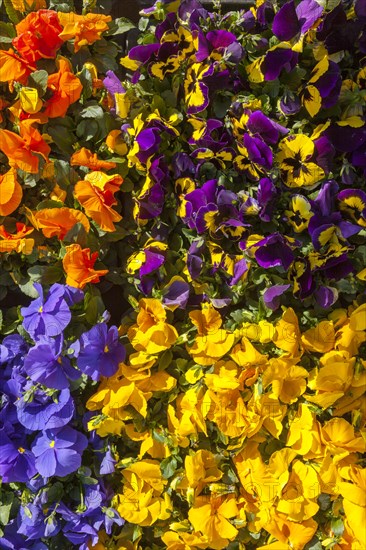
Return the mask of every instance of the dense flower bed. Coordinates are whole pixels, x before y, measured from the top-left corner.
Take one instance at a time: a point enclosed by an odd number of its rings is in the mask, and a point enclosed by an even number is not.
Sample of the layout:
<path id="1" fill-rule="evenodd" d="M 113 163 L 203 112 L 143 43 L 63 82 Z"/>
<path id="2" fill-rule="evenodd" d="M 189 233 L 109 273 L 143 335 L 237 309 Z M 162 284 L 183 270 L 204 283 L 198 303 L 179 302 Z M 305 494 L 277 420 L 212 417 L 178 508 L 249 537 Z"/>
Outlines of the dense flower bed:
<path id="1" fill-rule="evenodd" d="M 270 550 L 365 550 L 366 473 L 363 456 L 365 449 L 366 325 L 366 117 L 366 0 L 262 1 L 240 11 L 224 13 L 218 1 L 210 11 L 196 0 L 160 1 L 142 10 L 137 45 L 122 53 L 119 38 L 134 26 L 123 18 L 113 19 L 103 11 L 103 2 L 84 1 L 83 15 L 74 13 L 72 1 L 3 0 L 0 28 L 0 267 L 1 345 L 0 470 L 1 478 L 0 549 L 35 550 L 65 548 L 139 550 L 251 549 Z"/>

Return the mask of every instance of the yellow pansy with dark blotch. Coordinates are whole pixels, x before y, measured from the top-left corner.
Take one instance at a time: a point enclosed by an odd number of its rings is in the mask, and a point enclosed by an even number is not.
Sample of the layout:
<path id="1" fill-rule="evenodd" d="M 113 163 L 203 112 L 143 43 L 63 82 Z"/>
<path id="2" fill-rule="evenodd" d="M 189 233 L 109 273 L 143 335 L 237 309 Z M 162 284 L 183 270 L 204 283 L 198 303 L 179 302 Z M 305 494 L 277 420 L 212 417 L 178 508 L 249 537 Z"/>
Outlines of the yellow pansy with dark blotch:
<path id="1" fill-rule="evenodd" d="M 295 194 L 291 197 L 290 204 L 290 210 L 286 210 L 285 213 L 288 221 L 292 226 L 295 232 L 299 233 L 305 230 L 308 226 L 310 218 L 314 215 L 311 209 L 311 204 L 304 196 Z"/>
<path id="2" fill-rule="evenodd" d="M 340 210 L 344 213 L 348 215 L 357 223 L 363 227 L 366 227 L 366 193 L 360 189 L 345 189 L 338 194 L 339 206 Z"/>
<path id="3" fill-rule="evenodd" d="M 191 31 L 179 24 L 178 28 L 166 31 L 160 39 L 161 44 L 167 42 L 173 42 L 177 44 L 179 53 L 178 52 L 179 57 L 182 61 L 188 58 L 193 55 L 196 49 L 195 46 L 194 37 Z"/>
<path id="4" fill-rule="evenodd" d="M 291 265 L 289 273 L 289 278 L 293 283 L 293 294 L 302 300 L 308 296 L 312 294 L 315 288 L 315 282 L 311 270 L 310 264 L 308 260 L 303 258 L 297 260 Z"/>
<path id="5" fill-rule="evenodd" d="M 214 71 L 213 65 L 206 65 L 202 63 L 193 63 L 188 69 L 186 73 L 186 77 L 184 84 L 185 99 L 187 107 L 187 113 L 189 115 L 204 111 L 207 107 L 209 103 L 209 87 L 204 83 L 204 79 L 213 75 Z"/>
<path id="6" fill-rule="evenodd" d="M 314 67 L 307 85 L 300 92 L 300 96 L 302 103 L 310 115 L 313 117 L 319 112 L 321 108 L 329 108 L 333 106 L 337 103 L 341 89 L 342 81 L 338 64 L 330 60 L 326 56 Z"/>
<path id="7" fill-rule="evenodd" d="M 266 171 L 271 169 L 273 161 L 273 154 L 271 148 L 258 136 L 251 136 L 250 134 L 246 133 L 243 138 L 243 145 L 238 143 L 238 150 L 240 154 L 234 160 L 234 167 L 240 172 L 244 172 L 248 178 L 256 181 L 266 174 Z"/>
<path id="8" fill-rule="evenodd" d="M 325 176 L 324 170 L 318 165 L 313 162 L 315 147 L 313 140 L 307 136 L 302 134 L 287 136 L 279 143 L 279 152 L 275 158 L 279 164 L 281 170 L 281 174 L 285 184 L 290 188 L 303 187 L 310 187 L 322 180 Z"/>
<path id="9" fill-rule="evenodd" d="M 169 74 L 175 73 L 181 66 L 181 61 L 178 55 L 173 55 L 168 57 L 166 61 L 161 61 L 151 64 L 149 68 L 151 75 L 159 79 L 159 80 L 163 80 Z"/>

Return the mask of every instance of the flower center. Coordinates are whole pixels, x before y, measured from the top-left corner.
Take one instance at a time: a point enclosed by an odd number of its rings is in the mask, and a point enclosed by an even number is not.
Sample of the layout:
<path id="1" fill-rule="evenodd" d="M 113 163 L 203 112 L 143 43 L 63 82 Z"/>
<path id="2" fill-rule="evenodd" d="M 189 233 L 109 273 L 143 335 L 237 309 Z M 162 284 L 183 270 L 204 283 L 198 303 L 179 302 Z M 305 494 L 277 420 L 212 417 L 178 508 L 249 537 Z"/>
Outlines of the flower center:
<path id="1" fill-rule="evenodd" d="M 50 442 L 49 445 L 51 448 L 54 448 L 55 444 L 55 441 L 54 440 Z"/>

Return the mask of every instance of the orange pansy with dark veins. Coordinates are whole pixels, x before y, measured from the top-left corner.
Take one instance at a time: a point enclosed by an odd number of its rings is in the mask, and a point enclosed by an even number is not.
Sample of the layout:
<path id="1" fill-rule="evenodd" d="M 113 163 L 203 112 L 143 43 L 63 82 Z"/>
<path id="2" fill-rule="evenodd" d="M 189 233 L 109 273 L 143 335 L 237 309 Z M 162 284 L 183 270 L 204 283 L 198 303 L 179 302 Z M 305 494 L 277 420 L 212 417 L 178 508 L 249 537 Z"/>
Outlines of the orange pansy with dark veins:
<path id="1" fill-rule="evenodd" d="M 19 123 L 20 135 L 7 130 L 0 130 L 0 150 L 7 156 L 11 167 L 17 168 L 29 173 L 37 173 L 39 170 L 39 154 L 46 161 L 48 161 L 48 156 L 51 150 L 49 146 L 43 138 L 39 131 L 31 126 L 35 121 L 27 120 Z"/>
<path id="2" fill-rule="evenodd" d="M 78 288 L 83 288 L 88 283 L 96 283 L 100 281 L 100 276 L 105 276 L 108 272 L 108 270 L 95 270 L 94 265 L 98 257 L 98 252 L 91 253 L 89 248 L 84 249 L 83 250 L 79 244 L 73 244 L 66 247 L 66 254 L 63 259 L 63 267 L 66 273 L 66 284 Z"/>
<path id="3" fill-rule="evenodd" d="M 17 172 L 15 168 L 12 168 L 4 174 L 0 174 L 0 216 L 7 216 L 14 212 L 18 207 L 21 201 L 23 193 L 22 188 L 20 184 L 17 179 Z"/>
<path id="4" fill-rule="evenodd" d="M 50 118 L 60 117 L 64 117 L 70 105 L 79 100 L 83 88 L 79 78 L 73 74 L 71 64 L 66 58 L 59 56 L 57 60 L 59 71 L 49 76 L 47 86 L 53 93 L 52 97 L 47 102 L 44 114 Z"/>
<path id="5" fill-rule="evenodd" d="M 62 30 L 57 12 L 52 10 L 43 9 L 32 12 L 16 25 L 17 36 L 13 39 L 12 43 L 21 56 L 30 63 L 34 63 L 41 58 L 55 58 L 58 50 L 63 43 L 63 39 L 59 36 Z"/>
<path id="6" fill-rule="evenodd" d="M 89 13 L 84 16 L 73 13 L 65 13 L 59 12 L 59 17 L 61 24 L 64 28 L 60 36 L 64 41 L 74 39 L 74 51 L 77 53 L 82 46 L 92 44 L 101 38 L 101 33 L 105 31 L 109 28 L 107 23 L 112 20 L 111 16 L 107 16 L 100 14 Z"/>
<path id="7" fill-rule="evenodd" d="M 77 182 L 74 192 L 75 196 L 84 209 L 87 215 L 97 223 L 103 231 L 111 232 L 115 230 L 114 222 L 119 222 L 122 218 L 120 214 L 118 214 L 111 206 L 117 204 L 117 200 L 114 198 L 114 194 L 118 191 L 123 181 L 122 177 L 118 175 L 113 175 L 109 176 L 99 171 L 96 171 L 86 174 L 84 181 Z"/>
<path id="8" fill-rule="evenodd" d="M 95 171 L 109 170 L 115 168 L 117 163 L 99 159 L 96 153 L 92 153 L 89 149 L 83 147 L 73 154 L 69 163 L 73 166 L 84 166 L 89 168 L 90 170 Z"/>
<path id="9" fill-rule="evenodd" d="M 87 232 L 89 232 L 90 226 L 88 219 L 81 211 L 64 207 L 59 208 L 49 208 L 36 211 L 32 211 L 26 207 L 26 213 L 29 220 L 37 230 L 41 230 L 45 237 L 50 238 L 55 236 L 62 240 L 63 240 L 65 236 L 77 223 L 81 223 Z"/>

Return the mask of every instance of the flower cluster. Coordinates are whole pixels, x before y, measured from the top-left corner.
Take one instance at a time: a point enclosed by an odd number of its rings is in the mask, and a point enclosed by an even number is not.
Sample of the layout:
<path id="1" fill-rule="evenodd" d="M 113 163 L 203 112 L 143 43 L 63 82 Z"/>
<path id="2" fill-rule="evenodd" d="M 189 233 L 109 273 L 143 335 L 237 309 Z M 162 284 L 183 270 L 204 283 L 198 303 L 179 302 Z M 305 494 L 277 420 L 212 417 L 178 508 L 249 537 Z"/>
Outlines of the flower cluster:
<path id="1" fill-rule="evenodd" d="M 0 349 L 2 399 L 0 410 L 0 474 L 4 485 L 8 485 L 14 490 L 7 495 L 9 505 L 5 511 L 4 531 L 0 539 L 2 548 L 49 548 L 43 542 L 56 537 L 57 544 L 77 544 L 79 548 L 87 550 L 89 543 L 96 544 L 99 540 L 101 530 L 110 535 L 113 524 L 122 525 L 123 521 L 111 506 L 111 493 L 103 478 L 114 471 L 114 461 L 108 442 L 87 432 L 88 413 L 79 397 L 80 391 L 87 392 L 89 376 L 94 380 L 114 374 L 125 355 L 125 349 L 119 341 L 117 327 L 108 328 L 105 320 L 84 331 L 82 320 L 84 293 L 76 288 L 55 283 L 45 298 L 41 284 L 34 283 L 39 296 L 27 307 L 21 308 L 22 324 L 18 326 L 18 332 L 4 337 Z M 17 516 L 9 520 L 12 509 L 17 510 Z"/>
<path id="2" fill-rule="evenodd" d="M 211 11 L 197 0 L 159 0 L 142 10 L 135 45 L 122 52 L 116 36 L 134 27 L 123 18 L 112 20 L 101 1 L 85 2 L 82 16 L 74 12 L 72 2 L 7 0 L 0 9 L 8 19 L 0 25 L 0 244 L 0 306 L 4 305 L 0 377 L 2 389 L 0 471 L 5 489 L 5 521 L 0 514 L 0 548 L 60 548 L 70 543 L 78 548 L 127 550 L 158 549 L 363 550 L 366 477 L 361 454 L 365 452 L 366 322 L 366 63 L 366 1 L 258 0 L 249 8 L 226 12 L 218 0 Z"/>

